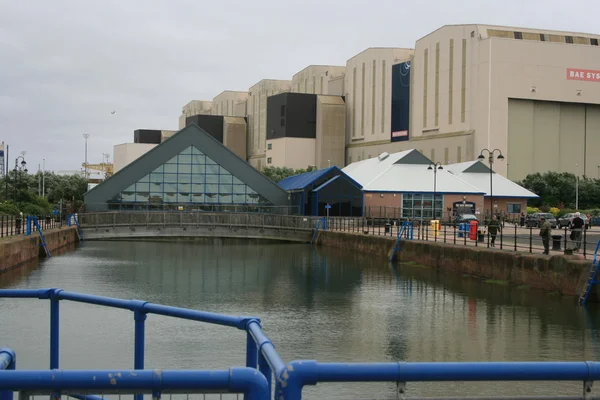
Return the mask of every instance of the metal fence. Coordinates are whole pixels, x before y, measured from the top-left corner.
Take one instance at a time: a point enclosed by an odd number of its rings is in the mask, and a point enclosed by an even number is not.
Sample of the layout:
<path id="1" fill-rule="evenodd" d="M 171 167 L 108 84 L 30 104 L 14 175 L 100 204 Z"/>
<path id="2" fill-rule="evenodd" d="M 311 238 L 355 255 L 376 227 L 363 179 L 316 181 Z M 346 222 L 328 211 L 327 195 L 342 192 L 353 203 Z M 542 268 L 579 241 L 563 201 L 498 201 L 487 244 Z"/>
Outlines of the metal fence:
<path id="1" fill-rule="evenodd" d="M 26 224 L 27 220 L 27 216 L 0 215 L 0 238 L 26 234 L 27 228 Z M 37 216 L 40 226 L 43 230 L 58 228 L 63 226 L 63 222 L 61 216 Z M 31 230 L 32 232 L 36 232 L 37 228 L 32 223 Z"/>
<path id="2" fill-rule="evenodd" d="M 600 378 L 600 363 L 594 362 L 399 362 L 373 363 L 327 363 L 310 360 L 295 361 L 285 364 L 262 329 L 260 319 L 253 317 L 238 317 L 149 303 L 137 300 L 125 300 L 65 291 L 58 289 L 20 290 L 0 290 L 0 298 L 35 298 L 50 300 L 50 370 L 18 370 L 15 353 L 9 349 L 0 349 L 0 400 L 14 400 L 14 391 L 20 400 L 34 396 L 49 395 L 51 399 L 71 397 L 82 400 L 102 400 L 127 394 L 134 396 L 135 400 L 141 400 L 144 394 L 151 394 L 153 399 L 174 395 L 176 400 L 195 398 L 206 398 L 210 394 L 219 393 L 218 398 L 226 398 L 223 394 L 243 394 L 245 400 L 301 400 L 303 387 L 334 382 L 396 382 L 398 398 L 406 398 L 407 382 L 539 381 L 578 381 L 583 383 L 581 394 L 570 396 L 539 396 L 529 398 L 564 399 L 591 398 L 592 382 Z M 224 370 L 145 370 L 145 320 L 149 313 L 235 328 L 245 332 L 246 340 L 246 366 Z M 59 370 L 60 301 L 70 301 L 128 310 L 133 313 L 134 335 L 134 370 Z M 524 398 L 518 396 L 492 397 L 487 396 L 482 398 Z M 194 393 L 199 397 L 189 397 Z"/>
<path id="3" fill-rule="evenodd" d="M 482 247 L 508 251 L 532 253 L 544 253 L 544 239 L 539 235 L 540 229 L 531 227 L 521 227 L 516 224 L 506 222 L 502 223 L 496 235 L 491 234 L 486 225 L 478 225 L 475 230 L 468 224 L 452 224 L 432 225 L 430 221 L 413 220 L 414 232 L 414 240 L 418 240 L 476 247 Z M 400 220 L 390 220 L 374 218 L 359 218 L 329 217 L 326 229 L 337 231 L 396 237 L 400 228 Z M 571 239 L 571 232 L 568 228 L 552 229 L 552 235 L 548 242 L 550 254 L 567 253 L 575 252 L 587 257 L 594 254 L 594 248 L 600 237 L 600 232 L 587 229 L 580 231 L 580 239 Z"/>
<path id="4" fill-rule="evenodd" d="M 77 214 L 81 228 L 92 227 L 144 226 L 218 226 L 260 228 L 272 228 L 298 230 L 313 230 L 318 222 L 318 217 L 271 214 L 247 213 L 218 213 L 196 212 L 101 212 Z"/>
<path id="5" fill-rule="evenodd" d="M 378 206 L 364 206 L 364 217 L 377 219 L 381 218 L 386 219 L 416 219 L 414 218 L 409 218 L 402 212 L 402 208 L 398 207 Z M 457 216 L 457 214 L 446 209 L 442 210 L 437 209 L 436 214 L 437 216 L 441 216 L 441 220 L 446 223 L 452 223 Z M 496 215 L 503 220 L 513 222 L 519 221 L 520 217 L 519 213 L 498 212 Z M 424 221 L 431 218 L 432 214 L 432 210 L 430 208 L 420 211 L 429 213 L 429 218 L 419 218 L 419 220 Z M 480 217 L 484 219 L 489 217 L 489 213 L 486 209 Z M 408 212 L 412 212 L 412 210 L 407 210 Z"/>

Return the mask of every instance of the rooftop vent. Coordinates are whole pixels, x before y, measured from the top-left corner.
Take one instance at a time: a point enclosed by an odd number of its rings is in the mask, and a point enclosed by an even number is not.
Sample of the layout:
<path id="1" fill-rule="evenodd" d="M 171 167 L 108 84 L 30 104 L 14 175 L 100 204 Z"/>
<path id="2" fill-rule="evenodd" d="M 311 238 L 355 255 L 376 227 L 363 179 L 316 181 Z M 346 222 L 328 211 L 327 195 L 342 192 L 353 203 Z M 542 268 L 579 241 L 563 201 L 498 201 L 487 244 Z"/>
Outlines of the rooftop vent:
<path id="1" fill-rule="evenodd" d="M 385 152 L 381 153 L 378 157 L 378 160 L 381 162 L 382 161 L 389 157 L 389 153 Z"/>

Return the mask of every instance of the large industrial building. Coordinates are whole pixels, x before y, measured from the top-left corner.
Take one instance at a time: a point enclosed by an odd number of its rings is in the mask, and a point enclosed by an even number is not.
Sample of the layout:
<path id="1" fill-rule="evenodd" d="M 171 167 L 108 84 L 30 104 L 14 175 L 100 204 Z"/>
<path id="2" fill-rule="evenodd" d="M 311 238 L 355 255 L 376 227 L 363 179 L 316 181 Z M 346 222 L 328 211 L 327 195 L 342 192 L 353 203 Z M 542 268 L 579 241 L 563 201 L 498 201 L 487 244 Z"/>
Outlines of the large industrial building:
<path id="1" fill-rule="evenodd" d="M 289 80 L 261 80 L 245 92 L 225 91 L 210 101 L 193 101 L 184 107 L 179 127 L 184 127 L 186 118 L 204 114 L 243 118 L 246 123 L 246 160 L 259 170 L 269 165 L 306 168 L 308 162 L 324 168 L 324 159 L 336 166 L 338 143 L 325 150 L 302 141 L 296 152 L 290 152 L 291 146 L 276 146 L 268 122 L 282 111 L 269 109 L 270 97 L 289 92 L 315 95 L 319 99 L 345 108 L 343 165 L 375 157 L 384 152 L 393 153 L 415 148 L 432 160 L 448 164 L 474 160 L 483 149 L 500 149 L 507 161 L 495 167 L 498 172 L 514 180 L 520 180 L 530 173 L 550 171 L 568 172 L 595 177 L 599 168 L 592 151 L 600 145 L 600 35 L 484 25 L 447 25 L 417 40 L 414 49 L 394 48 L 369 48 L 349 59 L 345 66 L 311 65 L 298 72 Z M 338 131 L 340 126 L 330 122 L 323 132 Z M 286 118 L 292 118 L 288 109 Z"/>

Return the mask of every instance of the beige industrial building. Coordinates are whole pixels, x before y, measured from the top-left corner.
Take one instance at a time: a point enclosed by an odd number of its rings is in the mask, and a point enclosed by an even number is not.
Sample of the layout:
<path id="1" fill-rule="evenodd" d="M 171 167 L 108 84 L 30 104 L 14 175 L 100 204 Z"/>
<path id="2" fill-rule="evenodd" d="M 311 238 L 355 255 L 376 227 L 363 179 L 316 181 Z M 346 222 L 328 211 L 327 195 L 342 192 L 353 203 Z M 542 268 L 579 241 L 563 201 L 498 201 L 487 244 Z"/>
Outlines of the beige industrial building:
<path id="1" fill-rule="evenodd" d="M 246 103 L 248 99 L 248 92 L 227 90 L 220 93 L 220 94 L 213 98 L 211 114 L 228 117 L 246 117 L 246 111 L 245 107 L 241 108 L 237 105 Z"/>
<path id="2" fill-rule="evenodd" d="M 316 107 L 315 113 L 304 120 L 296 119 L 296 128 L 299 128 L 301 135 L 308 134 L 302 138 L 293 134 L 274 135 L 267 135 L 266 166 L 285 167 L 296 169 L 305 169 L 310 166 L 321 169 L 333 166 L 343 168 L 345 151 L 345 131 L 346 109 L 345 103 L 340 96 L 314 95 Z M 302 127 L 302 123 L 307 125 L 306 129 Z M 280 109 L 276 109 L 273 113 L 278 113 Z M 273 111 L 269 111 L 271 119 Z M 282 128 L 276 125 L 275 129 Z M 278 123 L 279 118 L 275 118 Z"/>
<path id="3" fill-rule="evenodd" d="M 129 164 L 138 158 L 152 149 L 157 146 L 157 144 L 151 143 L 125 143 L 113 146 L 113 173 L 115 173 Z"/>
<path id="4" fill-rule="evenodd" d="M 249 89 L 247 105 L 247 120 L 248 124 L 247 135 L 247 158 L 249 163 L 255 168 L 259 170 L 266 166 L 267 108 L 267 97 L 277 94 L 291 91 L 291 80 L 274 80 L 264 79 L 255 84 Z"/>
<path id="5" fill-rule="evenodd" d="M 513 180 L 523 179 L 529 173 L 550 171 L 569 172 L 596 176 L 599 162 L 593 156 L 594 149 L 600 148 L 600 52 L 597 35 L 480 25 L 445 26 L 417 41 L 414 58 L 411 64 L 411 88 L 410 141 L 400 143 L 406 148 L 418 148 L 433 160 L 448 163 L 474 159 L 484 148 L 501 150 L 507 159 L 504 163 L 495 163 L 495 170 Z"/>
<path id="6" fill-rule="evenodd" d="M 296 73 L 292 78 L 292 92 L 300 93 L 344 96 L 343 78 L 346 72 L 346 66 L 341 66 L 311 65 Z"/>
<path id="7" fill-rule="evenodd" d="M 409 60 L 413 55 L 413 49 L 393 48 L 369 48 L 358 54 L 347 61 L 345 80 L 345 98 L 347 106 L 346 137 L 346 150 L 347 164 L 376 156 L 386 151 L 391 152 L 398 151 L 391 143 L 391 104 L 392 88 L 391 83 L 392 65 Z"/>
<path id="8" fill-rule="evenodd" d="M 178 129 L 183 129 L 186 125 L 186 118 L 196 115 L 211 115 L 212 113 L 213 101 L 192 100 L 182 108 L 182 113 L 179 117 Z"/>

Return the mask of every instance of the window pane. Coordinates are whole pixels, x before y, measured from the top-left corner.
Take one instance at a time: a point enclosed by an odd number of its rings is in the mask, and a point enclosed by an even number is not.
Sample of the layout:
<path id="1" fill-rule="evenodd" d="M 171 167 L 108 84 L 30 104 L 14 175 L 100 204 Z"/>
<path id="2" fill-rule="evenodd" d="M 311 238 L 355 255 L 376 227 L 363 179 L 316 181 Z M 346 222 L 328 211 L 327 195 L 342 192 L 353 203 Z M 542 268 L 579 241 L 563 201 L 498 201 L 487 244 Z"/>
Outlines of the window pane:
<path id="1" fill-rule="evenodd" d="M 209 165 L 217 165 L 217 163 L 208 157 L 204 157 L 206 158 L 206 164 Z"/>
<path id="2" fill-rule="evenodd" d="M 194 193 L 204 193 L 205 189 L 205 187 L 203 183 L 198 184 L 194 183 L 191 187 L 192 187 L 191 192 Z"/>
<path id="3" fill-rule="evenodd" d="M 164 168 L 161 164 L 161 166 L 154 170 L 153 172 L 156 173 L 162 173 L 164 172 Z"/>
<path id="4" fill-rule="evenodd" d="M 177 156 L 174 157 L 168 161 L 167 162 L 166 164 L 177 164 Z"/>
<path id="5" fill-rule="evenodd" d="M 196 154 L 192 156 L 192 163 L 197 164 L 205 164 L 205 156 L 203 155 L 196 155 Z"/>
<path id="6" fill-rule="evenodd" d="M 178 182 L 181 183 L 191 183 L 192 179 L 192 176 L 189 174 L 179 174 L 178 177 Z"/>
<path id="7" fill-rule="evenodd" d="M 177 174 L 166 174 L 165 172 L 164 177 L 164 182 L 167 183 L 173 183 L 177 182 Z"/>
<path id="8" fill-rule="evenodd" d="M 218 193 L 218 184 L 206 184 L 206 193 Z"/>
<path id="9" fill-rule="evenodd" d="M 231 184 L 232 184 L 233 180 L 233 176 L 229 174 L 225 175 L 221 174 L 219 180 L 220 178 L 220 183 Z"/>
<path id="10" fill-rule="evenodd" d="M 178 189 L 176 189 L 180 192 L 190 193 L 191 191 L 191 185 L 188 183 L 180 183 L 177 185 Z"/>
<path id="11" fill-rule="evenodd" d="M 219 176 L 217 175 L 206 175 L 205 178 L 207 183 L 218 183 L 219 180 Z"/>
<path id="12" fill-rule="evenodd" d="M 146 176 L 139 180 L 138 182 L 149 182 L 149 175 L 146 175 Z"/>
<path id="13" fill-rule="evenodd" d="M 236 184 L 243 184 L 243 182 L 237 178 L 238 177 L 233 176 L 233 183 Z"/>
<path id="14" fill-rule="evenodd" d="M 177 171 L 177 164 L 165 164 L 164 168 L 164 172 L 167 173 L 176 173 Z"/>
<path id="15" fill-rule="evenodd" d="M 181 174 L 184 173 L 191 173 L 191 165 L 187 164 L 179 164 L 178 172 Z"/>
<path id="16" fill-rule="evenodd" d="M 136 186 L 136 191 L 138 192 L 143 191 L 148 192 L 149 190 L 149 183 L 137 183 Z"/>
<path id="17" fill-rule="evenodd" d="M 245 200 L 246 196 L 242 194 L 234 194 L 233 197 L 233 203 L 240 204 L 246 203 L 245 202 Z"/>
<path id="18" fill-rule="evenodd" d="M 163 182 L 163 174 L 161 173 L 154 173 L 150 174 L 150 182 Z"/>
<path id="19" fill-rule="evenodd" d="M 178 198 L 178 202 L 181 203 L 189 203 L 191 198 L 190 194 L 188 193 L 179 193 Z"/>
<path id="20" fill-rule="evenodd" d="M 177 184 L 175 183 L 165 183 L 164 186 L 164 191 L 167 192 L 176 192 L 177 190 Z"/>
<path id="21" fill-rule="evenodd" d="M 192 183 L 204 183 L 205 181 L 205 176 L 200 174 L 195 174 L 191 175 L 192 179 Z"/>
<path id="22" fill-rule="evenodd" d="M 204 203 L 205 200 L 204 195 L 203 193 L 194 193 L 192 196 L 192 202 L 197 203 Z"/>
<path id="23" fill-rule="evenodd" d="M 234 183 L 233 188 L 233 193 L 238 194 L 245 194 L 246 190 L 246 186 L 244 185 L 235 185 Z"/>
<path id="24" fill-rule="evenodd" d="M 256 195 L 256 190 L 255 192 L 252 188 L 248 187 L 247 186 L 246 192 L 249 194 Z"/>
<path id="25" fill-rule="evenodd" d="M 149 198 L 149 192 L 145 191 L 147 192 L 137 192 L 136 195 L 136 202 L 148 202 Z"/>
<path id="26" fill-rule="evenodd" d="M 150 191 L 153 192 L 162 192 L 163 190 L 163 184 L 161 183 L 151 183 L 150 186 Z"/>
<path id="27" fill-rule="evenodd" d="M 232 195 L 230 194 L 220 194 L 219 197 L 219 202 L 223 204 L 231 204 L 232 202 Z"/>
<path id="28" fill-rule="evenodd" d="M 219 166 L 217 165 L 207 165 L 206 169 L 206 173 L 209 174 L 218 174 L 219 172 Z"/>
<path id="29" fill-rule="evenodd" d="M 133 202 L 135 199 L 135 192 L 131 191 L 126 191 L 122 192 L 122 200 L 125 202 Z"/>
<path id="30" fill-rule="evenodd" d="M 191 146 L 192 148 L 192 154 L 197 155 L 203 155 L 202 151 L 201 151 L 197 148 L 193 146 Z"/>
<path id="31" fill-rule="evenodd" d="M 216 194 L 206 194 L 205 197 L 206 203 L 217 203 L 218 201 L 218 195 Z"/>
<path id="32" fill-rule="evenodd" d="M 192 173 L 203 174 L 206 172 L 206 168 L 205 165 L 194 164 L 193 166 L 192 164 Z"/>
<path id="33" fill-rule="evenodd" d="M 163 198 L 164 202 L 172 203 L 176 203 L 177 201 L 177 197 L 176 193 L 164 193 Z"/>
<path id="34" fill-rule="evenodd" d="M 220 184 L 219 187 L 219 193 L 224 194 L 228 194 L 232 193 L 232 185 L 222 184 Z"/>
<path id="35" fill-rule="evenodd" d="M 191 164 L 192 162 L 192 155 L 185 155 L 181 154 L 180 156 L 179 154 L 179 164 Z"/>

